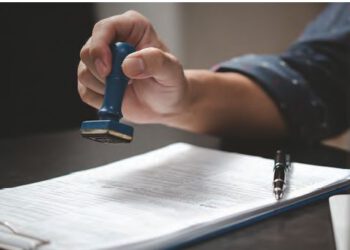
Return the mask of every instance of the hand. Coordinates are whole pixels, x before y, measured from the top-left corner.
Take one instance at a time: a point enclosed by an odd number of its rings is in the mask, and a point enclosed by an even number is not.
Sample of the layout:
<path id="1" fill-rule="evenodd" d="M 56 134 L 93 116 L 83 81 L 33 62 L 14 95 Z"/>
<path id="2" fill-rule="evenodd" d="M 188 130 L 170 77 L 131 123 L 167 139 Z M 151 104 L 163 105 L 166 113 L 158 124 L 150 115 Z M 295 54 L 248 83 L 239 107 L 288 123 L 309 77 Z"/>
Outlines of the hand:
<path id="1" fill-rule="evenodd" d="M 134 45 L 137 51 L 127 56 L 122 65 L 124 73 L 131 79 L 124 96 L 122 110 L 125 118 L 136 123 L 158 123 L 194 132 L 225 136 L 234 136 L 259 138 L 286 135 L 286 127 L 283 119 L 272 99 L 251 79 L 238 73 L 219 73 L 202 70 L 189 70 L 183 71 L 182 67 L 175 57 L 169 53 L 166 47 L 160 40 L 151 24 L 145 17 L 134 11 L 129 11 L 123 14 L 111 17 L 98 22 L 93 29 L 92 35 L 81 50 L 81 59 L 78 69 L 78 91 L 83 101 L 96 108 L 100 108 L 103 100 L 105 79 L 111 69 L 111 53 L 109 45 L 120 40 Z"/>
<path id="2" fill-rule="evenodd" d="M 130 121 L 138 123 L 162 123 L 162 120 L 170 116 L 183 112 L 188 104 L 190 98 L 188 84 L 181 65 L 175 57 L 169 53 L 167 48 L 160 40 L 150 22 L 142 15 L 134 11 L 129 11 L 123 14 L 111 17 L 100 21 L 94 26 L 92 35 L 83 47 L 80 54 L 81 60 L 78 67 L 78 91 L 83 101 L 97 109 L 101 107 L 103 99 L 105 79 L 111 70 L 111 66 L 112 56 L 109 47 L 110 44 L 118 41 L 123 41 L 131 44 L 135 47 L 137 51 L 129 55 L 124 61 L 122 67 L 123 71 L 130 79 L 130 83 L 127 87 L 123 101 L 122 110 L 124 117 Z"/>

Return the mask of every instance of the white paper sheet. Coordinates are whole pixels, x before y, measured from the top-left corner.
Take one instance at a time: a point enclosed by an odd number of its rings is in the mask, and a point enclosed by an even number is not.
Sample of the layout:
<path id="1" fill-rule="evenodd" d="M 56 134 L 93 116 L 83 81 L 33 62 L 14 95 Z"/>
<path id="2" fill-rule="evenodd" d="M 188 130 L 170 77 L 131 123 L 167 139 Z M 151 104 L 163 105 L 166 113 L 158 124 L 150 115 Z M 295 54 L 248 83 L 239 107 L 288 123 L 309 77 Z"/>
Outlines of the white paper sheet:
<path id="1" fill-rule="evenodd" d="M 329 202 L 332 221 L 334 236 L 335 241 L 337 250 L 349 250 L 350 248 L 350 194 L 344 195 L 338 195 L 330 197 Z"/>
<path id="2" fill-rule="evenodd" d="M 42 249 L 104 249 L 130 246 L 139 247 L 138 242 L 149 242 L 142 245 L 150 248 L 163 247 L 184 232 L 188 235 L 194 229 L 209 225 L 224 218 L 235 218 L 262 208 L 282 204 L 335 183 L 343 181 L 350 176 L 349 170 L 320 167 L 294 163 L 289 178 L 289 188 L 282 202 L 277 203 L 272 192 L 273 161 L 261 158 L 201 148 L 182 143 L 178 143 L 149 153 L 97 168 L 68 175 L 50 180 L 0 191 L 0 220 L 9 222 L 21 231 L 52 241 Z"/>

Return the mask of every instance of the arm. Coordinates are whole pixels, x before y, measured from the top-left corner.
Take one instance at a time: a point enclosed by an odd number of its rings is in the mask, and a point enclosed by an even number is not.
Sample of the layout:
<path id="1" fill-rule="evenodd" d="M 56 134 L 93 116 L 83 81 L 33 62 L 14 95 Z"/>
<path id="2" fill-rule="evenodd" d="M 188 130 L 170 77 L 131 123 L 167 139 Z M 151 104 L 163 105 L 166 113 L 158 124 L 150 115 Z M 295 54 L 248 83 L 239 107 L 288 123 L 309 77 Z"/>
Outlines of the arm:
<path id="1" fill-rule="evenodd" d="M 166 47 L 160 40 L 148 20 L 134 11 L 130 11 L 119 16 L 115 16 L 101 21 L 95 25 L 92 36 L 81 50 L 81 61 L 78 68 L 78 91 L 84 102 L 96 108 L 100 107 L 103 98 L 105 77 L 109 73 L 111 65 L 111 57 L 108 45 L 119 40 L 128 42 L 134 45 L 137 51 L 126 58 L 122 66 L 124 72 L 131 80 L 126 90 L 122 107 L 125 118 L 132 122 L 139 123 L 158 123 L 191 131 L 222 136 L 229 135 L 244 137 L 263 137 L 280 136 L 286 134 L 284 121 L 272 100 L 263 90 L 250 79 L 238 73 L 219 73 L 206 70 L 183 70 L 181 65 L 175 57 L 169 53 Z"/>
<path id="2" fill-rule="evenodd" d="M 340 4 L 331 6 L 312 23 L 301 38 L 287 51 L 281 55 L 259 56 L 247 56 L 236 58 L 221 64 L 216 72 L 204 71 L 183 71 L 181 65 L 167 50 L 155 33 L 152 27 L 145 18 L 133 12 L 113 17 L 98 24 L 94 29 L 92 37 L 82 50 L 79 69 L 78 88 L 83 100 L 98 109 L 102 100 L 104 78 L 110 69 L 110 56 L 108 52 L 108 43 L 120 40 L 130 42 L 136 46 L 138 51 L 127 58 L 140 60 L 125 60 L 123 70 L 133 81 L 128 88 L 123 105 L 124 116 L 129 120 L 138 123 L 159 123 L 196 132 L 209 133 L 222 136 L 229 135 L 244 137 L 254 136 L 271 137 L 289 136 L 294 139 L 317 141 L 323 138 L 337 133 L 349 125 L 346 116 L 346 102 L 349 77 L 347 70 L 349 63 L 348 53 L 350 29 L 348 23 L 349 5 Z M 141 73 L 134 70 L 143 65 Z"/>
<path id="3" fill-rule="evenodd" d="M 286 135 L 286 126 L 278 109 L 275 104 L 267 94 L 253 81 L 249 78 L 241 74 L 235 73 L 222 73 L 205 70 L 186 70 L 185 74 L 189 84 L 190 93 L 189 95 L 191 100 L 181 113 L 165 118 L 161 123 L 171 126 L 191 131 L 222 136 L 231 136 L 247 138 L 263 138 L 280 137 Z"/>
<path id="4" fill-rule="evenodd" d="M 332 4 L 309 25 L 302 36 L 285 52 L 279 55 L 248 55 L 230 60 L 219 65 L 216 71 L 227 72 L 237 72 L 247 76 L 263 88 L 275 103 L 287 124 L 289 137 L 294 140 L 317 141 L 344 131 L 349 125 L 350 119 L 349 114 L 349 88 L 350 76 L 349 72 L 350 60 L 349 54 L 350 48 L 350 4 Z"/>

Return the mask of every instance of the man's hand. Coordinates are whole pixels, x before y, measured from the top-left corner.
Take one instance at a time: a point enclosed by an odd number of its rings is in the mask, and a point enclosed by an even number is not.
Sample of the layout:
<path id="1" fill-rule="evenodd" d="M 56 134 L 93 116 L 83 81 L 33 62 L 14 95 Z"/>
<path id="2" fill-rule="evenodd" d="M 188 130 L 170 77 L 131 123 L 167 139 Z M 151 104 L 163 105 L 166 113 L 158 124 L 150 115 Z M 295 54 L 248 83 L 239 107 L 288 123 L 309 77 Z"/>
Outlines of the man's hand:
<path id="1" fill-rule="evenodd" d="M 109 48 L 110 44 L 119 41 L 127 42 L 135 46 L 137 51 L 129 55 L 124 61 L 122 67 L 124 72 L 131 80 L 126 90 L 122 107 L 123 115 L 130 121 L 138 123 L 158 123 L 195 132 L 224 136 L 234 136 L 260 138 L 282 136 L 286 134 L 286 126 L 276 106 L 269 96 L 251 79 L 238 73 L 219 73 L 206 70 L 189 70 L 183 71 L 182 67 L 175 57 L 169 53 L 167 49 L 158 37 L 153 27 L 147 19 L 135 11 L 129 11 L 123 14 L 105 19 L 96 24 L 90 38 L 81 50 L 81 61 L 78 68 L 78 90 L 83 101 L 96 108 L 100 107 L 103 99 L 105 78 L 111 70 L 111 52 Z"/>
<path id="2" fill-rule="evenodd" d="M 129 55 L 124 61 L 122 67 L 124 72 L 131 80 L 126 90 L 123 102 L 122 109 L 125 118 L 132 122 L 141 123 L 161 123 L 162 119 L 184 112 L 185 108 L 188 104 L 190 98 L 188 85 L 182 67 L 176 58 L 168 52 L 168 50 L 158 37 L 151 23 L 142 15 L 134 11 L 129 11 L 123 14 L 111 17 L 100 21 L 94 26 L 92 35 L 83 47 L 80 54 L 81 58 L 78 68 L 78 91 L 83 101 L 97 109 L 101 107 L 103 100 L 105 79 L 111 70 L 111 65 L 112 57 L 109 45 L 119 41 L 127 42 L 135 47 L 137 51 Z"/>

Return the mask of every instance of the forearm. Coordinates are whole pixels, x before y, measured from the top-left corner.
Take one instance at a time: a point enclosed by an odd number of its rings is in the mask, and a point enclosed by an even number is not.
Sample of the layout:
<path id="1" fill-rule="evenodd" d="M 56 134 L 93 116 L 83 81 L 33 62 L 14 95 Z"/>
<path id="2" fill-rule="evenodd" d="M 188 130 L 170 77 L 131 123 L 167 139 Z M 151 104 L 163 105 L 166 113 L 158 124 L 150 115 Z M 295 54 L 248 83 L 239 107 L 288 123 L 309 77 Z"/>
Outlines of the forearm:
<path id="1" fill-rule="evenodd" d="M 161 122 L 167 125 L 183 129 L 194 132 L 211 134 L 221 136 L 258 137 L 281 137 L 287 134 L 286 129 L 286 125 L 273 101 L 269 97 L 262 89 L 248 78 L 238 73 L 220 73 L 203 70 L 187 70 L 185 73 L 189 86 L 187 99 L 185 100 L 186 106 L 181 113 L 167 117 Z"/>

